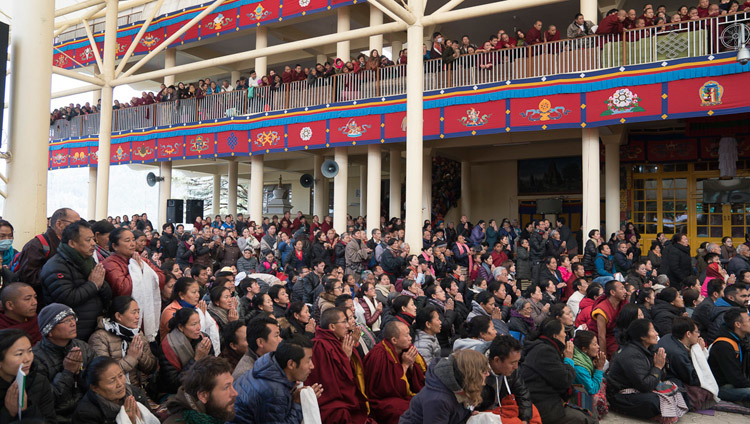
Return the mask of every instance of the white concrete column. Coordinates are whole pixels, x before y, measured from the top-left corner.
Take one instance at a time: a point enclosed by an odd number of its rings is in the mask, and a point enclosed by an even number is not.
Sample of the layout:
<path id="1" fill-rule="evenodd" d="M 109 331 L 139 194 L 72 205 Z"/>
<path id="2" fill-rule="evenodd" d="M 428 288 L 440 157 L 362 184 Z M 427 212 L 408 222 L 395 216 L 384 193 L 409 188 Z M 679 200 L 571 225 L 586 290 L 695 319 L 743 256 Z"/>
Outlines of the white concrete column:
<path id="1" fill-rule="evenodd" d="M 45 231 L 47 214 L 47 179 L 49 151 L 49 128 L 39 121 L 39 117 L 49 115 L 51 83 L 53 29 L 55 4 L 45 0 L 33 0 L 27 2 L 17 1 L 12 3 L 12 27 L 10 56 L 9 119 L 9 150 L 11 157 L 7 162 L 7 197 L 4 203 L 3 218 L 13 223 L 16 247 L 20 249 L 26 241 Z M 77 205 L 69 204 L 71 208 Z"/>
<path id="2" fill-rule="evenodd" d="M 336 147 L 334 158 L 339 167 L 339 172 L 334 178 L 334 191 L 333 214 L 333 227 L 338 234 L 343 234 L 346 230 L 348 198 L 348 152 L 346 147 Z"/>
<path id="3" fill-rule="evenodd" d="M 604 139 L 605 149 L 605 222 L 606 234 L 610 234 L 619 230 L 620 226 L 620 173 L 619 140 L 610 140 Z"/>
<path id="4" fill-rule="evenodd" d="M 106 81 L 101 91 L 102 106 L 100 116 L 100 122 L 98 156 L 98 169 L 96 199 L 96 213 L 93 218 L 97 220 L 106 219 L 108 212 L 109 180 L 111 149 L 112 109 L 113 99 L 113 88 L 109 83 L 114 77 L 117 29 L 118 0 L 106 0 L 104 51 L 102 77 Z"/>
<path id="5" fill-rule="evenodd" d="M 368 169 L 369 171 L 367 181 L 367 206 L 366 211 L 368 236 L 371 230 L 380 226 L 381 206 L 381 192 L 382 170 L 382 165 L 381 146 L 378 144 L 368 145 Z"/>
<path id="6" fill-rule="evenodd" d="M 393 40 L 391 44 L 392 55 L 392 59 L 394 63 L 398 63 L 398 57 L 399 53 L 403 48 L 403 43 L 399 40 Z"/>
<path id="7" fill-rule="evenodd" d="M 337 9 L 337 33 L 345 32 L 350 30 L 350 6 L 345 6 Z M 349 60 L 350 56 L 350 41 L 349 40 L 337 42 L 337 48 L 336 52 L 337 58 L 341 58 L 345 62 Z"/>
<path id="8" fill-rule="evenodd" d="M 230 85 L 233 87 L 235 87 L 237 81 L 240 79 L 241 73 L 239 70 L 232 70 L 231 73 L 230 81 Z"/>
<path id="9" fill-rule="evenodd" d="M 227 213 L 233 215 L 231 216 L 236 217 L 237 211 L 237 207 L 238 199 L 237 201 L 238 179 L 238 163 L 234 158 L 228 162 L 228 192 Z"/>
<path id="10" fill-rule="evenodd" d="M 423 61 L 421 48 L 423 41 L 423 27 L 419 18 L 416 24 L 409 27 L 407 31 L 408 52 L 407 71 L 407 96 L 406 167 L 406 183 L 405 240 L 417 253 L 422 239 L 421 229 L 422 207 L 421 201 L 423 186 L 423 101 Z M 409 6 L 414 14 L 422 15 L 424 0 L 409 0 Z"/>
<path id="11" fill-rule="evenodd" d="M 425 149 L 424 154 L 422 181 L 422 220 L 431 220 L 432 190 L 432 158 L 430 149 Z M 420 229 L 421 227 L 421 221 L 420 223 Z"/>
<path id="12" fill-rule="evenodd" d="M 214 174 L 213 177 L 212 207 L 212 219 L 220 213 L 221 191 L 221 174 Z"/>
<path id="13" fill-rule="evenodd" d="M 97 167 L 88 167 L 88 191 L 87 212 L 86 217 L 91 217 L 92 220 L 96 213 L 96 193 Z"/>
<path id="14" fill-rule="evenodd" d="M 461 161 L 461 195 L 460 200 L 461 210 L 461 214 L 466 216 L 471 220 L 471 172 L 470 165 L 468 161 Z"/>
<path id="15" fill-rule="evenodd" d="M 389 165 L 390 193 L 389 212 L 390 218 L 396 217 L 401 218 L 401 182 L 402 178 L 401 167 L 401 151 L 396 148 L 391 148 L 389 152 Z"/>
<path id="16" fill-rule="evenodd" d="M 262 156 L 251 156 L 251 175 L 248 200 L 248 211 L 250 216 L 249 220 L 254 220 L 257 224 L 261 224 L 263 217 L 263 207 L 262 203 L 263 197 L 264 161 Z"/>
<path id="17" fill-rule="evenodd" d="M 176 66 L 176 48 L 168 48 L 165 51 L 164 69 L 168 69 Z M 175 75 L 168 75 L 164 77 L 164 84 L 168 87 L 175 84 Z"/>
<path id="18" fill-rule="evenodd" d="M 328 62 L 328 58 L 327 55 L 323 54 L 318 54 L 316 59 L 317 63 L 319 63 L 322 65 L 324 65 L 327 60 Z"/>
<path id="19" fill-rule="evenodd" d="M 586 128 L 582 130 L 582 151 L 583 207 L 582 216 L 583 233 L 586 234 L 593 229 L 600 229 L 601 225 L 600 218 L 600 164 L 599 141 L 599 132 L 597 128 Z"/>
<path id="20" fill-rule="evenodd" d="M 367 187 L 368 175 L 368 167 L 365 163 L 359 166 L 360 174 L 360 178 L 359 182 L 360 188 L 360 208 L 359 215 L 365 216 L 367 212 L 367 193 L 368 185 Z"/>
<path id="21" fill-rule="evenodd" d="M 268 30 L 266 26 L 261 26 L 256 29 L 256 49 L 259 49 L 267 47 L 268 37 Z M 258 80 L 267 74 L 267 57 L 259 57 L 255 59 L 255 69 Z"/>
<path id="22" fill-rule="evenodd" d="M 583 14 L 585 19 L 591 21 L 595 23 L 599 22 L 598 0 L 580 0 L 580 13 Z"/>
<path id="23" fill-rule="evenodd" d="M 167 222 L 167 202 L 171 197 L 172 161 L 164 161 L 160 163 L 160 175 L 165 180 L 158 182 L 159 186 L 158 222 L 158 230 L 161 231 L 161 226 Z M 177 220 L 180 220 L 179 216 Z"/>
<path id="24" fill-rule="evenodd" d="M 370 16 L 369 25 L 374 26 L 379 25 L 383 23 L 383 13 L 376 7 L 370 4 Z M 372 36 L 369 37 L 369 51 L 376 49 L 382 56 L 383 44 L 383 34 Z"/>

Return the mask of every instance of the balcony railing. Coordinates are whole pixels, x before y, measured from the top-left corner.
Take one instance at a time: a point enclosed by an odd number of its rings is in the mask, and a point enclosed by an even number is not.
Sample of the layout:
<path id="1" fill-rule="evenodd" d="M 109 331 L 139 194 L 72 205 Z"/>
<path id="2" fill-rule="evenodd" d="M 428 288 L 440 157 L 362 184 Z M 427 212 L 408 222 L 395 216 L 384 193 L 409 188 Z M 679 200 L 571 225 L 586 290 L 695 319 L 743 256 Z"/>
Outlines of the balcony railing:
<path id="1" fill-rule="evenodd" d="M 562 40 L 529 46 L 504 49 L 485 53 L 461 56 L 447 64 L 440 59 L 424 61 L 423 89 L 427 91 L 551 75 L 592 71 L 629 65 L 643 64 L 681 58 L 695 57 L 736 50 L 750 41 L 750 12 L 629 30 L 622 33 Z M 363 70 L 356 73 L 345 73 L 313 81 L 298 81 L 275 87 L 258 87 L 195 98 L 113 110 L 113 131 L 117 131 L 178 124 L 342 102 L 406 94 L 406 65 L 395 65 L 374 70 Z M 50 139 L 56 139 L 94 135 L 99 131 L 99 114 L 90 114 L 56 121 L 50 126 Z"/>

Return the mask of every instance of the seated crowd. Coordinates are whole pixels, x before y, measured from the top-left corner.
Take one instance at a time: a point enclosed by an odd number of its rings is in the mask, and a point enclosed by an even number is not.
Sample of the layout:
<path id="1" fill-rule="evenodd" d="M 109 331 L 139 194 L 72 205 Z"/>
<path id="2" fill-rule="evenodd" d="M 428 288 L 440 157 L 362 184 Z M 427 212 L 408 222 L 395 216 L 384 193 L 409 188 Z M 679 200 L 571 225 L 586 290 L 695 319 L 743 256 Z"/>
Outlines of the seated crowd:
<path id="1" fill-rule="evenodd" d="M 606 242 L 594 228 L 582 248 L 564 219 L 533 221 L 520 228 L 515 220 L 469 222 L 464 215 L 457 224 L 425 221 L 421 247 L 404 243 L 404 222 L 397 217 L 367 228 L 365 218 L 347 218 L 347 232 L 337 235 L 330 217 L 274 216 L 257 223 L 238 217 L 197 218 L 190 229 L 165 223 L 159 236 L 145 214 L 88 222 L 72 209 L 62 208 L 49 218 L 47 231 L 29 240 L 18 253 L 13 247 L 13 225 L 0 219 L 0 247 L 3 259 L 0 298 L 0 421 L 36 419 L 49 423 L 220 423 L 297 423 L 320 416 L 323 423 L 463 423 L 474 413 L 495 414 L 508 423 L 595 423 L 611 410 L 633 417 L 673 423 L 690 410 L 718 409 L 750 413 L 749 339 L 748 290 L 750 283 L 750 239 L 735 248 L 731 239 L 702 245 L 693 259 L 685 234 L 659 235 L 643 256 L 639 231 L 629 222 Z"/>
<path id="2" fill-rule="evenodd" d="M 462 36 L 460 42 L 456 39 L 452 40 L 438 32 L 433 33 L 431 46 L 423 45 L 423 60 L 441 59 L 444 66 L 450 66 L 459 56 L 491 52 L 511 48 L 520 47 L 561 40 L 565 35 L 569 40 L 592 35 L 622 34 L 624 30 L 657 26 L 659 32 L 679 29 L 682 22 L 750 11 L 750 0 L 741 4 L 736 0 L 722 0 L 718 3 L 710 4 L 708 0 L 698 0 L 698 5 L 691 7 L 681 5 L 677 11 L 668 11 L 665 5 L 654 6 L 646 3 L 641 11 L 611 9 L 598 24 L 586 19 L 581 13 L 576 14 L 563 35 L 556 25 L 548 25 L 545 30 L 542 20 L 537 20 L 527 32 L 517 29 L 510 33 L 502 29 L 485 40 L 475 44 L 467 34 Z M 267 87 L 271 90 L 279 90 L 286 84 L 305 80 L 310 85 L 338 74 L 356 73 L 407 63 L 407 48 L 393 53 L 394 61 L 374 49 L 368 55 L 360 54 L 352 61 L 336 58 L 334 62 L 317 63 L 314 67 L 293 66 L 287 65 L 281 74 L 272 69 L 266 75 L 258 76 L 254 70 L 250 71 L 248 77 L 242 76 L 232 85 L 229 80 L 216 81 L 206 78 L 193 83 L 180 82 L 175 86 L 162 84 L 158 92 L 142 92 L 141 97 L 134 97 L 128 102 L 114 101 L 113 110 L 192 98 L 200 99 L 208 95 L 238 90 L 252 90 L 259 87 Z M 56 109 L 50 114 L 50 125 L 61 119 L 71 120 L 74 116 L 98 113 L 101 105 L 91 106 L 88 102 L 84 105 L 72 104 Z M 480 59 L 479 69 L 490 69 L 493 65 L 492 61 Z M 647 34 L 629 34 L 629 40 L 634 40 Z"/>

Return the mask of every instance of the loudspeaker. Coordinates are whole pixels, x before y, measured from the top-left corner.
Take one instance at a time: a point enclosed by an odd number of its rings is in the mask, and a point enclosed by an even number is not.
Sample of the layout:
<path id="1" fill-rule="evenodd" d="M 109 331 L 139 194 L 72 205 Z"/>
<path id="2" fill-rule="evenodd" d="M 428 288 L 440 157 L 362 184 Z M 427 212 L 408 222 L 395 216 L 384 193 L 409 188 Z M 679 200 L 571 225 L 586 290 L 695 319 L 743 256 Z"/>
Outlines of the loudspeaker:
<path id="1" fill-rule="evenodd" d="M 333 160 L 328 160 L 324 161 L 321 167 L 321 171 L 324 177 L 329 178 L 333 178 L 338 174 L 339 168 L 338 164 Z"/>
<path id="2" fill-rule="evenodd" d="M 183 211 L 184 201 L 181 199 L 167 199 L 167 216 L 166 223 L 183 223 Z"/>
<path id="3" fill-rule="evenodd" d="M 309 174 L 303 174 L 300 178 L 300 183 L 302 187 L 307 188 L 309 188 L 313 186 L 314 180 L 313 176 Z"/>
<path id="4" fill-rule="evenodd" d="M 188 199 L 186 202 L 186 222 L 190 224 L 194 223 L 196 217 L 203 217 L 204 209 L 204 201 L 201 199 Z"/>

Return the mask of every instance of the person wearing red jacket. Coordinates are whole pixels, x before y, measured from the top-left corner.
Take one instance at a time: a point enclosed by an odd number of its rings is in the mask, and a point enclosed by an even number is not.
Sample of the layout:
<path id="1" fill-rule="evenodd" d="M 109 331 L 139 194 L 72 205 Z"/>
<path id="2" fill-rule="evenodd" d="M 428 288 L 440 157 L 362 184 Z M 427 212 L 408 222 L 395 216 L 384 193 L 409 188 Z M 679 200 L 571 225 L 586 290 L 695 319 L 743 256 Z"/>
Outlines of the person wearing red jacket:
<path id="1" fill-rule="evenodd" d="M 149 341 L 154 341 L 159 328 L 159 322 L 161 314 L 161 289 L 164 285 L 166 280 L 164 273 L 147 259 L 136 252 L 135 236 L 130 230 L 123 228 L 117 228 L 110 235 L 110 249 L 113 253 L 102 262 L 106 272 L 105 279 L 112 289 L 113 297 L 120 296 L 132 296 L 141 308 L 141 326 L 144 334 Z"/>

